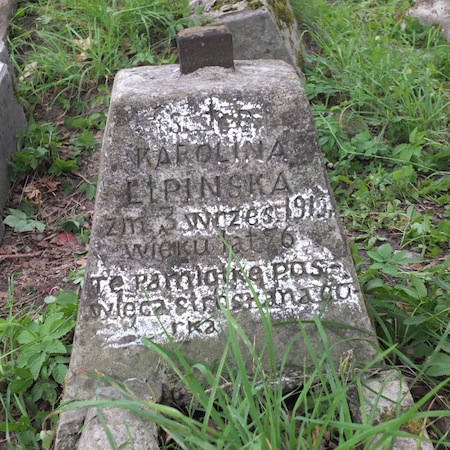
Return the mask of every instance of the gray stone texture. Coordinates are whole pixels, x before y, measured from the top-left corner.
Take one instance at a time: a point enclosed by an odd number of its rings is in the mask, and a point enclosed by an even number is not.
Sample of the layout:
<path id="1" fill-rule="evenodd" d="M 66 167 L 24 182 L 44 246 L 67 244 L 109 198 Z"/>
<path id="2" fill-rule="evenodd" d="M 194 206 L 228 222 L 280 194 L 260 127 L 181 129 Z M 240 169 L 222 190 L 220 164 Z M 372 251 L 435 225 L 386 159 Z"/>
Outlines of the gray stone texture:
<path id="1" fill-rule="evenodd" d="M 16 0 L 0 0 L 0 41 L 4 41 L 7 33 L 8 26 L 9 20 L 16 5 Z"/>
<path id="2" fill-rule="evenodd" d="M 444 38 L 448 41 L 450 41 L 450 0 L 419 0 L 414 8 L 409 11 L 410 15 L 418 18 L 419 22 L 425 25 L 438 25 L 441 27 Z"/>
<path id="3" fill-rule="evenodd" d="M 103 408 L 100 412 L 98 408 L 90 408 L 85 412 L 84 423 L 84 428 L 78 443 L 76 447 L 67 445 L 68 440 L 58 446 L 59 449 L 73 450 L 76 448 L 80 450 L 102 450 L 110 448 L 110 444 L 107 436 L 105 427 L 99 418 L 99 414 L 103 414 L 103 418 L 108 427 L 108 431 L 113 439 L 118 448 L 125 450 L 152 450 L 158 448 L 157 441 L 157 431 L 155 425 L 144 421 L 141 417 L 135 415 L 126 409 L 114 408 Z M 97 393 L 97 399 L 102 400 L 123 400 L 114 387 L 101 387 Z"/>
<path id="4" fill-rule="evenodd" d="M 13 82 L 12 77 L 6 63 L 0 62 L 0 214 L 3 210 L 6 201 L 8 196 L 10 184 L 8 170 L 8 163 L 11 156 L 16 150 L 17 146 L 17 142 L 16 135 L 18 131 L 25 128 L 27 123 L 25 116 L 14 95 Z M 0 241 L 3 236 L 4 230 L 3 222 L 0 215 Z"/>
<path id="5" fill-rule="evenodd" d="M 140 344 L 142 336 L 165 345 L 168 341 L 166 330 L 181 347 L 186 356 L 209 364 L 220 356 L 226 339 L 227 327 L 222 308 L 230 310 L 259 351 L 264 343 L 264 332 L 257 303 L 250 292 L 242 273 L 247 274 L 263 307 L 268 308 L 273 322 L 295 321 L 274 329 L 273 340 L 279 364 L 288 345 L 295 340 L 288 360 L 301 371 L 312 364 L 295 320 L 311 320 L 320 313 L 324 322 L 340 323 L 345 326 L 326 325 L 328 341 L 337 364 L 343 352 L 352 351 L 357 359 L 368 360 L 373 356 L 372 346 L 365 341 L 342 339 L 367 337 L 371 340 L 372 330 L 327 180 L 308 101 L 295 70 L 283 61 L 237 61 L 235 70 L 211 66 L 181 77 L 178 66 L 144 67 L 122 71 L 116 76 L 102 149 L 100 176 L 86 277 L 79 313 L 69 374 L 64 399 L 92 399 L 95 393 L 95 382 L 81 373 L 96 370 L 122 380 L 132 377 L 147 381 L 153 390 L 164 392 L 166 374 L 156 355 Z M 65 448 L 62 443 L 75 438 L 71 433 L 75 426 L 63 414 L 56 449 Z M 228 251 L 218 234 L 223 236 L 241 261 L 228 266 Z M 320 339 L 312 325 L 304 324 L 321 353 Z"/>
<path id="6" fill-rule="evenodd" d="M 367 422 L 367 418 L 372 418 L 372 424 L 376 425 L 398 417 L 401 412 L 407 410 L 413 406 L 414 402 L 406 382 L 399 371 L 382 372 L 373 378 L 366 379 L 361 391 L 364 398 L 364 407 L 355 405 L 360 404 L 359 400 L 353 404 L 352 413 L 355 421 L 362 423 Z M 393 437 L 391 444 L 387 441 L 379 444 L 379 448 L 390 448 L 393 450 L 408 450 L 412 449 L 423 450 L 433 450 L 434 446 L 429 440 L 429 436 L 425 429 L 422 429 L 423 421 L 416 421 L 408 422 L 402 427 L 402 430 L 417 435 L 417 438 L 397 437 Z M 358 395 L 354 390 L 351 395 L 358 399 Z M 372 444 L 371 448 L 375 448 L 377 441 Z M 363 422 L 363 415 L 366 419 Z"/>
<path id="7" fill-rule="evenodd" d="M 298 65 L 298 59 L 303 60 L 303 57 L 299 58 L 302 53 L 297 24 L 288 0 L 272 1 L 268 0 L 256 1 L 246 0 L 240 1 L 194 0 L 190 2 L 193 9 L 202 7 L 204 16 L 229 28 L 233 35 L 234 53 L 236 60 L 270 59 L 282 60 L 294 66 L 300 75 L 302 69 Z"/>
<path id="8" fill-rule="evenodd" d="M 17 148 L 17 141 L 16 136 L 18 131 L 26 128 L 27 124 L 25 116 L 14 95 L 14 83 L 15 79 L 14 74 L 6 45 L 4 43 L 8 27 L 8 23 L 16 2 L 11 0 L 0 0 L 0 243 L 4 233 L 4 226 L 2 218 L 3 209 L 8 196 L 10 185 L 8 171 L 8 163 L 11 156 Z"/>

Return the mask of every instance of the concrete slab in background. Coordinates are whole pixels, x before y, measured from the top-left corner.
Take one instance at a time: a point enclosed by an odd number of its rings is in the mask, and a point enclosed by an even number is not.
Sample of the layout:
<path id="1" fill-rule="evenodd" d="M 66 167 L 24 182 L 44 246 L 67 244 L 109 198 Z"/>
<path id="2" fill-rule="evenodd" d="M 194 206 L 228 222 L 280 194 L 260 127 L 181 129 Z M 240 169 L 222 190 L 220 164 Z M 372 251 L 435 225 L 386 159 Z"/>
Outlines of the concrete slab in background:
<path id="1" fill-rule="evenodd" d="M 233 35 L 234 56 L 235 60 L 243 60 L 266 59 L 282 60 L 290 64 L 301 74 L 301 68 L 297 62 L 303 60 L 302 54 L 303 50 L 299 41 L 299 35 L 296 21 L 292 9 L 288 0 L 264 0 L 260 1 L 248 0 L 231 0 L 227 2 L 215 0 L 191 0 L 191 6 L 193 10 L 203 8 L 203 15 L 215 22 L 224 25 L 229 28 Z"/>
<path id="2" fill-rule="evenodd" d="M 441 27 L 444 38 L 448 41 L 450 41 L 450 0 L 419 0 L 415 8 L 411 9 L 409 12 L 410 15 L 417 18 L 421 24 L 428 25 L 438 25 Z"/>
<path id="3" fill-rule="evenodd" d="M 351 407 L 355 422 L 364 423 L 370 422 L 374 426 L 393 419 L 414 406 L 414 401 L 410 392 L 407 384 L 400 372 L 392 371 L 381 372 L 378 376 L 366 380 L 362 387 L 362 394 L 364 398 L 364 405 L 360 404 L 360 399 L 355 387 L 348 392 L 356 400 Z M 383 436 L 377 436 L 371 444 L 373 449 L 380 440 L 378 448 L 390 448 L 393 450 L 408 450 L 412 449 L 421 450 L 433 450 L 434 446 L 429 440 L 428 434 L 425 428 L 425 422 L 419 419 L 415 419 L 407 422 L 402 426 L 401 430 L 417 437 L 391 437 L 392 442 L 386 441 L 382 442 Z"/>

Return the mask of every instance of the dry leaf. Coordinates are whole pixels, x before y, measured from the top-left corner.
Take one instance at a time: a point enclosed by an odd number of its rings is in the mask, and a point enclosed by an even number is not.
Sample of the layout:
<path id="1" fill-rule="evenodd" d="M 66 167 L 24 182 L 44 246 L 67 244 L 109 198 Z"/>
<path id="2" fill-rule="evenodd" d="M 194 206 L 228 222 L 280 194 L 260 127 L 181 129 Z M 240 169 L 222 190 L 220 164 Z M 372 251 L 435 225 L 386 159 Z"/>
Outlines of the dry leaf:
<path id="1" fill-rule="evenodd" d="M 64 246 L 68 246 L 77 245 L 78 241 L 75 235 L 71 233 L 66 232 L 62 232 L 57 235 L 53 242 L 57 245 Z"/>
<path id="2" fill-rule="evenodd" d="M 86 39 L 75 39 L 74 42 L 77 46 L 81 47 L 83 51 L 78 54 L 77 57 L 77 62 L 81 62 L 86 59 L 90 56 L 85 52 L 90 48 L 91 44 L 96 42 L 91 40 L 88 36 Z"/>
<path id="3" fill-rule="evenodd" d="M 47 177 L 43 177 L 45 178 L 41 178 L 39 181 L 40 186 L 43 187 L 47 188 L 48 192 L 54 192 L 57 188 L 57 186 L 61 184 L 59 181 L 54 181 Z"/>
<path id="4" fill-rule="evenodd" d="M 42 196 L 41 192 L 33 183 L 29 183 L 23 190 L 24 193 L 26 198 L 27 198 L 34 203 L 39 204 L 42 202 Z"/>
<path id="5" fill-rule="evenodd" d="M 23 81 L 27 78 L 34 74 L 36 67 L 37 69 L 38 64 L 37 62 L 33 62 L 28 64 L 23 68 L 22 74 L 18 79 L 19 82 Z"/>

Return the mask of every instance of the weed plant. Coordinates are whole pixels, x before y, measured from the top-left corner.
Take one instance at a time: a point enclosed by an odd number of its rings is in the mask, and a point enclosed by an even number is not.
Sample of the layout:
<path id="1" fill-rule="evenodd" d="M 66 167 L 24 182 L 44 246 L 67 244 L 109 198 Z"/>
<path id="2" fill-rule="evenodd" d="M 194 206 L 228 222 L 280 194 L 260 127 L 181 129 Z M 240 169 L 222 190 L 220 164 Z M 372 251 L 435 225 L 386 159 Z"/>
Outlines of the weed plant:
<path id="1" fill-rule="evenodd" d="M 450 348 L 447 341 L 450 305 L 449 247 L 450 241 L 449 187 L 450 183 L 450 46 L 440 35 L 440 29 L 421 25 L 405 13 L 411 6 L 409 1 L 347 1 L 333 2 L 293 0 L 293 5 L 311 51 L 308 55 L 305 67 L 305 88 L 310 99 L 321 145 L 329 168 L 329 177 L 345 225 L 350 232 L 353 254 L 371 314 L 375 319 L 379 336 L 389 346 L 396 345 L 403 355 L 409 355 L 429 376 L 438 377 L 450 373 Z M 390 359 L 393 364 L 412 365 L 397 354 Z"/>
<path id="2" fill-rule="evenodd" d="M 0 415 L 0 432 L 9 448 L 26 449 L 40 449 L 39 440 L 46 449 L 45 442 L 51 441 L 53 431 L 39 433 L 45 417 L 58 405 L 62 386 L 67 372 L 71 349 L 71 332 L 75 325 L 78 296 L 73 292 L 60 291 L 56 297 L 52 296 L 46 298 L 47 307 L 41 311 L 32 310 L 13 313 L 14 297 L 13 284 L 11 280 L 10 296 L 6 303 L 9 313 L 6 317 L 0 319 L 0 403 L 2 407 Z"/>
<path id="3" fill-rule="evenodd" d="M 158 64 L 175 61 L 171 44 L 176 32 L 187 24 L 188 2 L 183 0 L 99 0 L 94 2 L 87 0 L 39 0 L 35 2 L 27 2 L 19 6 L 14 19 L 9 43 L 15 56 L 14 63 L 20 78 L 27 79 L 27 83 L 19 83 L 19 95 L 32 110 L 38 106 L 47 110 L 56 109 L 65 113 L 69 111 L 79 114 L 85 112 L 88 106 L 107 103 L 105 96 L 109 91 L 110 84 L 117 70 L 143 64 Z M 19 20 L 25 15 L 25 20 Z"/>

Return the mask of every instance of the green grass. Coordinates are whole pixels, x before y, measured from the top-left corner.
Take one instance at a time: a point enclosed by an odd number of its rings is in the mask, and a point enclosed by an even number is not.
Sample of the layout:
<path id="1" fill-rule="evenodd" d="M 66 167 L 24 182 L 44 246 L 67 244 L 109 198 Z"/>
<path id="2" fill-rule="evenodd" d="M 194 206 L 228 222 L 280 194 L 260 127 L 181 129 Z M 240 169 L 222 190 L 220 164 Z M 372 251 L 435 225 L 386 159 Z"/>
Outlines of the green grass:
<path id="1" fill-rule="evenodd" d="M 15 55 L 14 63 L 19 76 L 26 79 L 27 83 L 20 83 L 17 90 L 29 109 L 42 108 L 45 114 L 56 108 L 63 113 L 83 113 L 94 105 L 105 105 L 108 101 L 108 89 L 117 70 L 142 64 L 159 64 L 175 61 L 171 43 L 177 31 L 189 23 L 185 18 L 188 11 L 188 3 L 183 0 L 133 0 L 115 1 L 99 0 L 94 2 L 87 0 L 46 1 L 40 0 L 36 2 L 26 2 L 18 8 L 12 28 L 9 43 Z"/>
<path id="2" fill-rule="evenodd" d="M 450 292 L 450 132 L 450 48 L 435 28 L 423 26 L 405 15 L 409 1 L 292 0 L 311 53 L 306 57 L 304 86 L 309 97 L 340 215 L 351 235 L 350 242 L 357 271 L 380 342 L 379 356 L 369 365 L 355 368 L 333 362 L 320 320 L 314 322 L 323 337 L 319 356 L 314 352 L 301 322 L 298 329 L 316 362 L 313 374 L 302 380 L 294 393 L 281 390 L 280 371 L 262 366 L 261 360 L 271 360 L 271 325 L 261 313 L 267 335 L 265 355 L 256 354 L 239 327 L 229 326 L 228 345 L 215 368 L 186 360 L 174 344 L 170 352 L 146 341 L 172 369 L 193 396 L 191 407 L 182 412 L 168 406 L 149 404 L 115 381 L 98 375 L 98 381 L 113 384 L 124 397 L 122 402 L 89 403 L 95 407 L 121 406 L 159 424 L 181 448 L 314 448 L 327 439 L 339 444 L 339 448 L 374 448 L 380 436 L 386 449 L 391 439 L 427 419 L 428 433 L 443 448 L 450 448 L 450 441 L 437 426 L 433 418 L 448 417 L 450 358 L 449 332 Z M 14 176 L 31 171 L 57 176 L 70 194 L 72 188 L 68 176 L 97 145 L 93 133 L 104 126 L 112 79 L 119 69 L 144 64 L 160 64 L 176 60 L 172 45 L 176 31 L 192 22 L 186 19 L 187 1 L 102 0 L 20 1 L 8 39 L 19 81 L 17 91 L 31 123 L 23 148 L 11 161 Z M 73 327 L 73 313 L 57 300 L 44 310 L 11 314 L 0 321 L 0 398 L 3 410 L 0 426 L 10 448 L 50 448 L 55 415 L 41 433 L 44 416 L 58 407 L 62 376 L 70 346 L 64 334 L 46 339 L 42 333 L 55 319 Z M 352 424 L 350 389 L 363 402 L 362 387 L 377 366 L 402 371 L 414 387 L 427 387 L 420 401 L 409 411 L 397 411 L 380 424 L 374 424 L 372 415 L 363 417 L 363 424 Z M 27 205 L 21 204 L 15 217 L 29 223 L 40 216 Z M 239 341 L 248 347 L 254 371 L 248 373 L 238 350 Z M 82 228 L 80 218 L 74 216 L 60 225 L 73 231 Z M 90 197 L 96 192 L 94 179 L 78 187 Z M 43 358 L 32 358 L 32 346 L 39 346 Z M 236 389 L 228 392 L 222 378 L 230 379 Z M 73 134 L 68 145 L 64 132 L 69 128 Z M 427 399 L 438 408 L 427 412 Z M 10 306 L 15 297 L 11 285 Z"/>

